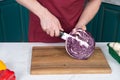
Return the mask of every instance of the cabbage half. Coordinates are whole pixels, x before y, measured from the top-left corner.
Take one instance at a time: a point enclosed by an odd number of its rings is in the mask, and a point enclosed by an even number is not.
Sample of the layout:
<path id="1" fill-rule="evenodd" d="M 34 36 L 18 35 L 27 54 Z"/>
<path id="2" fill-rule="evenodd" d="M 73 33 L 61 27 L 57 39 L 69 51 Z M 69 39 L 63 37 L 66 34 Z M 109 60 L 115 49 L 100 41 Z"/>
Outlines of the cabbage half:
<path id="1" fill-rule="evenodd" d="M 81 29 L 77 29 L 75 33 L 73 34 L 71 31 L 70 35 L 74 36 L 75 38 L 69 37 L 67 38 L 65 47 L 66 49 L 66 50 L 71 57 L 78 59 L 82 59 L 83 60 L 87 59 L 91 56 L 94 51 L 95 47 L 95 43 L 94 39 L 90 33 L 86 31 L 84 31 Z M 76 37 L 77 38 L 87 43 L 89 45 L 87 46 L 83 45 L 83 43 L 75 39 Z"/>

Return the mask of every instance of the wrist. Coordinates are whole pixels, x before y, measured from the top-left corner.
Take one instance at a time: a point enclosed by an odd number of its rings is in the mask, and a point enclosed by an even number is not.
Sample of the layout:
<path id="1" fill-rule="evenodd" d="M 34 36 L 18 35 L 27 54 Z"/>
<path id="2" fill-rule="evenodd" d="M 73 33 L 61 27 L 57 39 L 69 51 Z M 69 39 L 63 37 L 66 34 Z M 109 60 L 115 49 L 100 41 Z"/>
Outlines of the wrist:
<path id="1" fill-rule="evenodd" d="M 41 10 L 40 9 L 37 15 L 39 18 L 44 18 L 47 14 L 49 11 L 48 12 L 47 8 L 42 7 Z"/>

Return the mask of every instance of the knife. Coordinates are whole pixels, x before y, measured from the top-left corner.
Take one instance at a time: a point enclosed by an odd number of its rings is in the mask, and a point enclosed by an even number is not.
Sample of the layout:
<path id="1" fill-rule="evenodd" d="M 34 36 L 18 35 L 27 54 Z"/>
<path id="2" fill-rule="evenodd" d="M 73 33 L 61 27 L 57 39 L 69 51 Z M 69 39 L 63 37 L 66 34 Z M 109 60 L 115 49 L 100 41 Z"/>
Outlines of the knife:
<path id="1" fill-rule="evenodd" d="M 88 49 L 89 44 L 88 46 L 88 43 L 82 40 L 81 40 L 77 37 L 75 37 L 65 32 L 61 31 L 60 30 L 60 35 L 58 35 L 62 38 L 60 39 L 67 40 L 68 37 L 70 37 L 80 42 L 80 44 L 86 46 Z"/>

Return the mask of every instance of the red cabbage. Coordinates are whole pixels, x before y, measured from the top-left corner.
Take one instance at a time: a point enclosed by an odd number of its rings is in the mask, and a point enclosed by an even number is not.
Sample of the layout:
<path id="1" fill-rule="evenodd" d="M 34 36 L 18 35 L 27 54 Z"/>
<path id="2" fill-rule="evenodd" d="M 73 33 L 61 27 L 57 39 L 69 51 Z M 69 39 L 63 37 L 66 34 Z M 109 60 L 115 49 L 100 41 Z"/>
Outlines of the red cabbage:
<path id="1" fill-rule="evenodd" d="M 72 58 L 80 59 L 84 60 L 89 58 L 92 54 L 94 51 L 95 47 L 95 43 L 94 39 L 90 33 L 86 31 L 84 31 L 81 29 L 77 29 L 75 33 L 73 34 L 71 31 L 70 35 L 71 35 L 78 38 L 79 39 L 87 43 L 88 45 L 89 46 L 82 45 L 81 42 L 71 37 L 68 37 L 66 41 L 66 45 L 65 46 L 66 50 L 70 56 L 74 57 Z"/>

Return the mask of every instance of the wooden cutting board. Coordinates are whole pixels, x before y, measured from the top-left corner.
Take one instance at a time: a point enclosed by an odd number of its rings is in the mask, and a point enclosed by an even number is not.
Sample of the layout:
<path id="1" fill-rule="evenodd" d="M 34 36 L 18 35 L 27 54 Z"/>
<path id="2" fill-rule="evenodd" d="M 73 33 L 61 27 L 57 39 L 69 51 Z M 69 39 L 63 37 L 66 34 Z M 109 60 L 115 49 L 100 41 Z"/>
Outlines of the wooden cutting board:
<path id="1" fill-rule="evenodd" d="M 98 73 L 103 74 L 107 74 L 111 73 L 111 70 L 100 48 L 95 48 L 95 50 L 91 57 L 87 60 L 78 60 L 73 58 L 68 55 L 66 51 L 64 46 L 46 46 L 42 47 L 38 46 L 39 47 L 35 46 L 37 47 L 33 47 L 32 52 L 31 69 L 31 74 L 96 74 Z"/>

